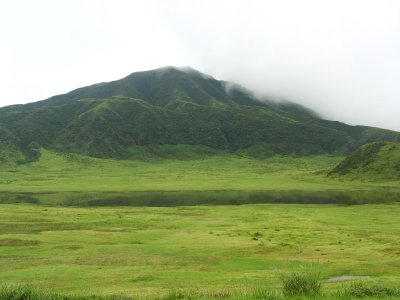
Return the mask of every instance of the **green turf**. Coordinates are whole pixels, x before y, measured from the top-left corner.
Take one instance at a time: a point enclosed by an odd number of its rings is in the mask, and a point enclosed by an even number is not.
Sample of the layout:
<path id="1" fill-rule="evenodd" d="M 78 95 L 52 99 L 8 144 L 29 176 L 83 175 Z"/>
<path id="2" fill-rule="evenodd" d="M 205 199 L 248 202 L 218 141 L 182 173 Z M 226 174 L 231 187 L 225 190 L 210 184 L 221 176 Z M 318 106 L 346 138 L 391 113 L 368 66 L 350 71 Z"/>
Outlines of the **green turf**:
<path id="1" fill-rule="evenodd" d="M 310 270 L 321 273 L 323 280 L 333 276 L 350 275 L 372 276 L 368 281 L 376 284 L 395 285 L 400 281 L 400 204 L 382 205 L 345 206 L 325 205 L 288 205 L 268 204 L 233 206 L 202 206 L 163 208 L 140 207 L 96 208 L 81 208 L 49 207 L 25 204 L 3 204 L 0 211 L 0 283 L 5 284 L 28 284 L 37 288 L 61 293 L 82 295 L 93 294 L 105 295 L 118 294 L 153 297 L 167 294 L 173 289 L 195 289 L 207 292 L 229 290 L 231 294 L 240 291 L 251 291 L 258 287 L 280 290 L 281 285 L 280 276 L 288 272 Z M 322 288 L 323 292 L 335 292 L 344 283 L 323 281 Z"/>

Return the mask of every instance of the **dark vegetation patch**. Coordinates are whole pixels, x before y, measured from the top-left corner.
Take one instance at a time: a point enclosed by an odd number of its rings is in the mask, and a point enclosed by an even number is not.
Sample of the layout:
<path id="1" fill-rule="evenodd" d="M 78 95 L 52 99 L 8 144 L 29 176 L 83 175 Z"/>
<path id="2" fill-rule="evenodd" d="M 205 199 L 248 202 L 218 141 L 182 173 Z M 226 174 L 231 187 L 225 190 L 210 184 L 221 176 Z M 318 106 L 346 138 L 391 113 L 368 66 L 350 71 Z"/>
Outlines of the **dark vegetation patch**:
<path id="1" fill-rule="evenodd" d="M 34 246 L 40 244 L 41 242 L 37 240 L 30 240 L 12 239 L 0 239 L 0 247 L 15 247 L 30 246 Z"/>
<path id="2" fill-rule="evenodd" d="M 336 191 L 317 191 L 313 192 L 297 191 L 276 191 L 254 192 L 227 191 L 193 192 L 145 192 L 129 193 L 125 195 L 117 194 L 113 197 L 104 194 L 104 198 L 94 199 L 79 203 L 72 202 L 65 205 L 102 206 L 148 206 L 161 207 L 184 206 L 207 205 L 234 205 L 266 203 L 283 203 L 314 204 L 337 204 L 352 205 L 372 203 L 390 203 L 400 201 L 400 191 L 388 189 L 378 189 L 374 190 Z"/>
<path id="3" fill-rule="evenodd" d="M 58 193 L 52 193 L 52 197 L 56 198 L 58 197 L 66 199 L 60 204 L 66 206 L 138 206 L 161 207 L 189 206 L 204 205 L 231 205 L 254 204 L 270 203 L 307 204 L 334 204 L 353 205 L 373 203 L 391 203 L 400 201 L 400 189 L 381 187 L 383 188 L 344 191 L 340 190 L 312 191 L 291 190 L 287 191 L 216 191 L 174 191 L 154 192 L 150 191 L 146 192 L 119 192 L 75 193 L 66 197 L 62 192 Z M 30 197 L 36 199 L 35 204 L 40 204 L 40 200 L 41 194 L 23 195 L 4 193 L 0 193 L 0 203 L 20 203 L 16 200 L 20 197 Z M 49 227 L 56 228 L 56 230 L 66 230 L 81 229 L 79 224 L 58 223 L 56 224 L 39 224 L 38 226 L 44 228 L 31 228 L 32 231 L 42 231 Z M 2 227 L 8 224 L 0 224 L 0 233 Z M 19 225 L 17 223 L 14 231 L 17 231 Z"/>
<path id="4" fill-rule="evenodd" d="M 143 275 L 135 277 L 134 278 L 129 281 L 131 282 L 142 282 L 153 281 L 157 279 L 155 276 L 149 274 L 147 275 Z"/>
<path id="5" fill-rule="evenodd" d="M 26 203 L 37 204 L 40 202 L 39 198 L 29 194 L 24 194 L 4 193 L 0 193 L 0 203 L 5 203 L 3 204 L 12 203 Z"/>
<path id="6" fill-rule="evenodd" d="M 53 223 L 49 222 L 43 223 L 37 222 L 39 223 L 24 223 L 0 223 L 0 234 L 14 234 L 18 233 L 35 234 L 45 231 L 59 231 L 76 230 L 80 230 L 90 228 L 89 224 L 67 223 Z"/>
<path id="7" fill-rule="evenodd" d="M 69 244 L 71 245 L 65 245 L 65 249 L 70 250 L 76 250 L 81 249 L 84 247 L 80 245 Z"/>

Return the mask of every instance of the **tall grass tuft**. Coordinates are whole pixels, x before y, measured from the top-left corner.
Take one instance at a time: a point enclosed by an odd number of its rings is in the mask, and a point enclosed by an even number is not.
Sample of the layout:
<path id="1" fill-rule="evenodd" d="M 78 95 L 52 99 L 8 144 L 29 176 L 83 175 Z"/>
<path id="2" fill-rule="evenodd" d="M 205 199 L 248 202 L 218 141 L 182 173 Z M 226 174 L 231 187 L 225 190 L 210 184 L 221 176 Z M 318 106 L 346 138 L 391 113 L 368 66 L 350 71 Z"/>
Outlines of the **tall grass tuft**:
<path id="1" fill-rule="evenodd" d="M 175 290 L 171 290 L 162 300 L 188 300 L 197 298 L 195 293 L 196 292 L 187 290 L 179 289 L 173 289 Z"/>
<path id="2" fill-rule="evenodd" d="M 34 291 L 31 287 L 25 286 L 20 286 L 18 287 L 2 287 L 0 290 L 0 300 L 35 300 L 48 299 L 50 298 L 43 296 L 45 295 L 40 295 Z"/>
<path id="3" fill-rule="evenodd" d="M 321 285 L 322 281 L 319 273 L 305 272 L 293 272 L 295 273 L 286 274 L 282 275 L 281 279 L 283 284 L 282 288 L 282 292 L 284 296 L 290 297 L 295 296 L 315 296 L 320 295 L 321 289 Z"/>
<path id="4" fill-rule="evenodd" d="M 4 286 L 0 288 L 0 300 L 130 300 L 134 299 L 128 296 L 120 295 L 102 296 L 94 295 L 88 296 L 68 295 L 64 295 L 55 293 L 51 293 L 44 291 L 36 290 L 29 286 Z"/>
<path id="5" fill-rule="evenodd" d="M 266 288 L 260 287 L 256 287 L 252 292 L 252 294 L 248 297 L 249 299 L 264 300 L 277 300 L 282 298 L 279 292 L 275 290 L 273 290 Z"/>
<path id="6" fill-rule="evenodd" d="M 344 289 L 344 296 L 349 296 L 355 298 L 360 298 L 375 297 L 379 298 L 390 297 L 400 297 L 400 289 L 398 288 L 381 286 L 373 285 L 367 282 L 353 282 L 348 288 Z"/>
<path id="7" fill-rule="evenodd" d="M 234 294 L 229 289 L 213 290 L 198 290 L 194 289 L 190 290 L 182 289 L 175 289 L 170 291 L 167 295 L 162 298 L 162 300 L 180 300 L 203 299 L 222 299 L 229 298 Z"/>

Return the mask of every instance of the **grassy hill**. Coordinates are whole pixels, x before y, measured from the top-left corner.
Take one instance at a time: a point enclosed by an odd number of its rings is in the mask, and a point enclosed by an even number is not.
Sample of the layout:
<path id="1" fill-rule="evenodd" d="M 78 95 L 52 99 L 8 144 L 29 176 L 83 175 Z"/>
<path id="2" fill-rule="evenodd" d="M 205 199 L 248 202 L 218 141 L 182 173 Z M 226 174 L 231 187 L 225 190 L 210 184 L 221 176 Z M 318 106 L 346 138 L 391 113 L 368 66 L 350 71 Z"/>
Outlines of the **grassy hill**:
<path id="1" fill-rule="evenodd" d="M 400 134 L 392 131 L 362 126 L 351 126 L 338 122 L 334 122 L 320 119 L 317 114 L 302 106 L 289 102 L 276 103 L 267 99 L 258 99 L 249 91 L 240 86 L 215 79 L 192 69 L 181 69 L 168 67 L 155 70 L 134 73 L 120 80 L 84 87 L 46 100 L 24 105 L 9 106 L 0 109 L 0 148 L 9 148 L 23 158 L 14 160 L 27 161 L 36 159 L 38 146 L 64 152 L 73 152 L 96 157 L 131 158 L 132 148 L 139 147 L 151 147 L 155 145 L 197 145 L 230 151 L 257 148 L 257 152 L 284 154 L 306 155 L 328 153 L 345 153 L 363 144 L 377 140 L 400 141 Z"/>
<path id="2" fill-rule="evenodd" d="M 400 145 L 398 144 L 386 142 L 376 142 L 362 146 L 351 154 L 330 172 L 330 176 L 339 176 L 354 179 L 363 179 L 372 181 L 383 180 L 400 180 Z"/>

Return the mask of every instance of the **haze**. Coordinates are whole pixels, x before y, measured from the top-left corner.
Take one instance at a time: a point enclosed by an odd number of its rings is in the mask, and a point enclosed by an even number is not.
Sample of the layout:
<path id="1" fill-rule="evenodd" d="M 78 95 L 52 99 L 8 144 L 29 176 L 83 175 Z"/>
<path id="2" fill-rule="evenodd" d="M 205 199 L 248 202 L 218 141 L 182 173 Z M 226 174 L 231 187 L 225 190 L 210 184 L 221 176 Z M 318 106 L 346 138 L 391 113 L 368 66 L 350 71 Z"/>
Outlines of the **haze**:
<path id="1" fill-rule="evenodd" d="M 205 1 L 70 1 L 16 1 L 0 1 L 0 55 L 1 105 L 33 102 L 89 84 L 122 78 L 132 72 L 161 67 L 166 65 L 189 66 L 220 79 L 237 82 L 261 95 L 298 102 L 317 111 L 326 118 L 343 121 L 352 124 L 362 124 L 400 130 L 400 2 L 380 0 L 372 1 Z"/>

